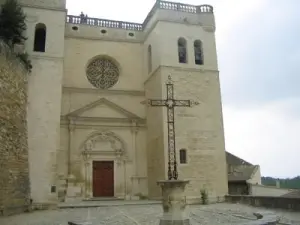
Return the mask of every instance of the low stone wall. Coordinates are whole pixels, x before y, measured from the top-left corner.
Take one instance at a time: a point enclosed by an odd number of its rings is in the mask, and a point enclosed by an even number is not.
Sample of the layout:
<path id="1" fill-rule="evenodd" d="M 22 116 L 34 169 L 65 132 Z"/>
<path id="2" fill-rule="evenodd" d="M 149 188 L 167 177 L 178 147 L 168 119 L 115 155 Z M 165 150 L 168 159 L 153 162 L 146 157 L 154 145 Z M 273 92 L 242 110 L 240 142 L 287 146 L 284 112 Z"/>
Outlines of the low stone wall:
<path id="1" fill-rule="evenodd" d="M 277 188 L 279 187 L 272 186 L 268 186 L 252 184 L 249 184 L 249 189 L 250 195 L 257 196 L 281 196 L 290 192 L 294 190 L 293 189 Z"/>
<path id="2" fill-rule="evenodd" d="M 27 79 L 28 75 L 20 61 L 15 58 L 11 51 L 4 43 L 0 41 L 0 215 L 8 215 L 23 212 L 29 209 L 30 199 L 29 170 L 28 156 L 27 133 L 26 111 L 27 105 Z"/>
<path id="3" fill-rule="evenodd" d="M 300 198 L 288 198 L 282 197 L 262 196 L 256 196 L 236 195 L 226 195 L 225 198 L 226 202 L 246 204 L 258 207 L 274 208 L 290 210 L 295 211 L 300 211 Z"/>

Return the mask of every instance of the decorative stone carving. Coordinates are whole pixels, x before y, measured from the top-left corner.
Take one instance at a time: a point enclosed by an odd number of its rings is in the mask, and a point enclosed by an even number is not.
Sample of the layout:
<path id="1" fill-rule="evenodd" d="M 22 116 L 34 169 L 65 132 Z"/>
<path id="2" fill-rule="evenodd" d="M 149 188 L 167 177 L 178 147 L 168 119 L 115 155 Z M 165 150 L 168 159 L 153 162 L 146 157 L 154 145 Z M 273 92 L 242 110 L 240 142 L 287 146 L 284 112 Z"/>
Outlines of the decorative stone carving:
<path id="1" fill-rule="evenodd" d="M 119 78 L 119 70 L 117 66 L 110 60 L 106 58 L 98 58 L 94 60 L 88 65 L 86 72 L 87 73 L 87 77 L 90 83 L 97 88 L 102 89 L 106 89 L 110 88 L 116 84 Z"/>
<path id="2" fill-rule="evenodd" d="M 92 140 L 88 140 L 84 145 L 84 150 L 87 151 L 91 151 L 93 148 L 93 144 Z"/>
<path id="3" fill-rule="evenodd" d="M 92 154 L 102 154 L 100 153 L 107 154 L 113 154 L 118 158 L 124 157 L 125 147 L 123 143 L 113 132 L 107 131 L 102 131 L 102 132 L 95 134 L 84 143 L 83 148 L 86 153 L 86 151 Z"/>

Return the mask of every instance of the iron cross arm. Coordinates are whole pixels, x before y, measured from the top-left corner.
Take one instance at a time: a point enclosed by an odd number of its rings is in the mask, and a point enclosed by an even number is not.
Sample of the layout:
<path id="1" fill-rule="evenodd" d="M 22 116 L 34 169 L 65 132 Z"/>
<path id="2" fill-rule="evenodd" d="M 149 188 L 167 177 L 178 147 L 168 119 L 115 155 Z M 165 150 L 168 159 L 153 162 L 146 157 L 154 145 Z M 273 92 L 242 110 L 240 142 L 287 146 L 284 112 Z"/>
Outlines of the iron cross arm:
<path id="1" fill-rule="evenodd" d="M 192 100 L 176 100 L 174 97 L 174 87 L 173 82 L 171 78 L 171 76 L 169 76 L 166 85 L 167 97 L 166 99 L 158 100 L 152 99 L 154 100 L 148 100 L 148 104 L 152 106 L 165 106 L 169 108 L 180 107 L 190 107 L 194 105 L 198 105 L 200 103 Z"/>
<path id="2" fill-rule="evenodd" d="M 148 104 L 151 106 L 165 106 L 170 108 L 177 107 L 191 107 L 195 105 L 199 105 L 199 102 L 198 102 L 191 100 L 176 100 L 172 99 L 158 100 L 152 99 L 154 100 L 148 100 Z"/>

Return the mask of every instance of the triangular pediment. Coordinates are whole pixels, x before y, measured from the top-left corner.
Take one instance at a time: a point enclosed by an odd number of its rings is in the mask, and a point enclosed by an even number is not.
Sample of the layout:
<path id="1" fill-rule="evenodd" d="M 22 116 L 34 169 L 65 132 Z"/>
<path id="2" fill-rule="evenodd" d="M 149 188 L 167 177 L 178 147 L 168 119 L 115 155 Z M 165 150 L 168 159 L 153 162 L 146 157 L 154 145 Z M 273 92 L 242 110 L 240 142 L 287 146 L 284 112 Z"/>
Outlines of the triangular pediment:
<path id="1" fill-rule="evenodd" d="M 67 116 L 77 117 L 98 118 L 111 118 L 130 119 L 141 119 L 141 118 L 133 113 L 132 113 L 118 105 L 110 101 L 105 98 L 100 98 L 102 99 L 97 100 L 82 107 L 68 114 Z"/>

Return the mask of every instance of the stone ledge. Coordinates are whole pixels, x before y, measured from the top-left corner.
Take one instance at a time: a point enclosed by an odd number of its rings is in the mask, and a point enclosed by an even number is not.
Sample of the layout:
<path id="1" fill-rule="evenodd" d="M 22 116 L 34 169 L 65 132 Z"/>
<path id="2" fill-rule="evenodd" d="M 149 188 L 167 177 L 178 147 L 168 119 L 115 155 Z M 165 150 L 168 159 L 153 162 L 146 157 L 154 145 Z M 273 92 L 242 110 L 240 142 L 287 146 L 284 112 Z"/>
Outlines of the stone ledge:
<path id="1" fill-rule="evenodd" d="M 33 203 L 32 206 L 32 210 L 47 210 L 56 209 L 58 208 L 57 204 L 51 203 Z"/>
<path id="2" fill-rule="evenodd" d="M 21 206 L 10 207 L 12 206 L 4 207 L 0 207 L 0 216 L 9 216 L 19 214 L 26 212 L 30 212 L 30 206 L 26 205 L 19 205 Z"/>
<path id="3" fill-rule="evenodd" d="M 245 204 L 254 206 L 255 207 L 264 207 L 271 208 L 284 209 L 294 211 L 300 211 L 300 198 L 290 198 L 282 197 L 264 196 L 260 196 L 240 195 L 226 195 L 225 198 L 226 202 L 235 203 Z"/>
<path id="4" fill-rule="evenodd" d="M 159 225 L 190 225 L 190 220 L 188 219 L 184 219 L 186 220 L 160 220 L 160 221 Z"/>

